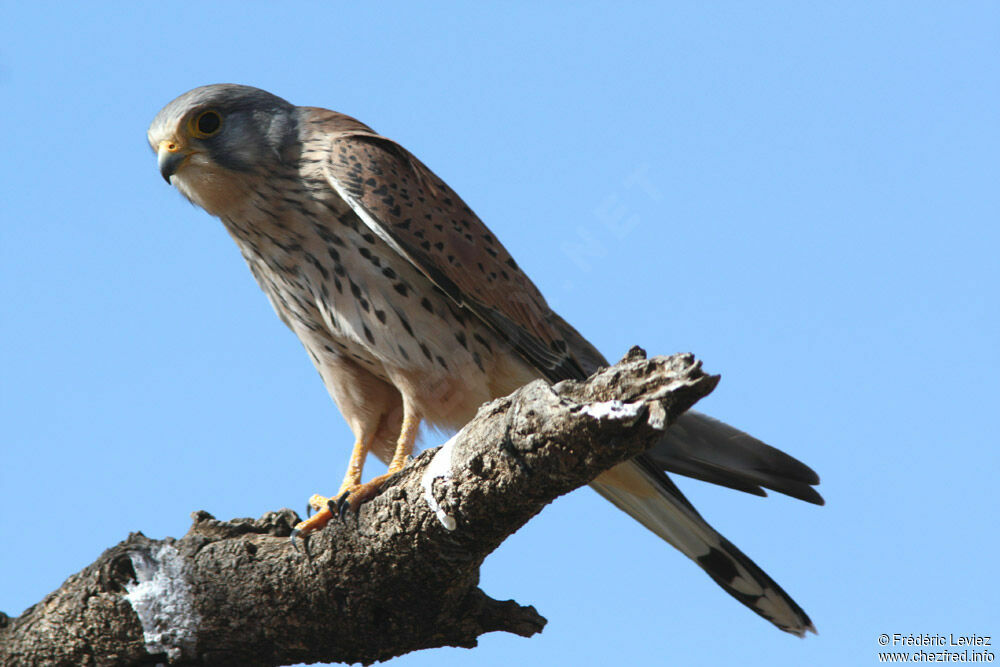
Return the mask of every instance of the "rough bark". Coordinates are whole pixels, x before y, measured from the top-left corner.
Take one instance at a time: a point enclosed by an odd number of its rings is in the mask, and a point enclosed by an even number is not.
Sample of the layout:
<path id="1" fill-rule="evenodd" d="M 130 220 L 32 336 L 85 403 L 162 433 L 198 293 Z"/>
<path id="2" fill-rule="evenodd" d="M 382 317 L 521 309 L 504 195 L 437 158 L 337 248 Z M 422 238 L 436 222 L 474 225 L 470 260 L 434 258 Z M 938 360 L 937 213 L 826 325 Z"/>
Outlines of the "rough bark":
<path id="1" fill-rule="evenodd" d="M 443 447 L 424 452 L 387 483 L 382 493 L 344 521 L 334 521 L 310 541 L 310 558 L 294 550 L 287 537 L 299 517 L 288 508 L 253 520 L 218 521 L 205 512 L 194 512 L 192 529 L 181 539 L 154 540 L 135 532 L 16 619 L 0 615 L 0 664 L 135 665 L 162 663 L 212 665 L 276 665 L 310 661 L 372 663 L 416 650 L 444 646 L 474 647 L 483 632 L 504 631 L 527 637 L 541 631 L 547 621 L 532 607 L 493 599 L 477 588 L 480 565 L 488 554 L 551 501 L 651 446 L 665 426 L 714 388 L 718 377 L 705 375 L 691 354 L 648 359 L 635 347 L 622 361 L 582 382 L 563 382 L 551 387 L 540 380 L 482 407 L 475 419 Z"/>

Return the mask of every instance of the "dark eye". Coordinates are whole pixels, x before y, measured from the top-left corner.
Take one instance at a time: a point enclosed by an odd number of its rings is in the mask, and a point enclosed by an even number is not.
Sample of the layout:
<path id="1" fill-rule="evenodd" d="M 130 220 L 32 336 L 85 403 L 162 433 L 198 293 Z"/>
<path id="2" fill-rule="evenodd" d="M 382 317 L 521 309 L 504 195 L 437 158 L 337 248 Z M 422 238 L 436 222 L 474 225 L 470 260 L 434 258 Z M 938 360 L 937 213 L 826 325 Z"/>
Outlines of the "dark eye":
<path id="1" fill-rule="evenodd" d="M 213 110 L 209 110 L 202 113 L 195 118 L 191 124 L 192 134 L 199 138 L 203 138 L 211 136 L 218 132 L 221 127 L 222 119 L 218 112 Z"/>

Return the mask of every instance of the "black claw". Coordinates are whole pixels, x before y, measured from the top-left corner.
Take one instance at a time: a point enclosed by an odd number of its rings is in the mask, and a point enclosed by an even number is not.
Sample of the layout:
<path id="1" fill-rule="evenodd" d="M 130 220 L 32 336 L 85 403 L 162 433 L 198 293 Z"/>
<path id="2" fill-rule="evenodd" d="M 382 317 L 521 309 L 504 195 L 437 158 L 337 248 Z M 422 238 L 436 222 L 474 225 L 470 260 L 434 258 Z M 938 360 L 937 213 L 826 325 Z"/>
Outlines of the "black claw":
<path id="1" fill-rule="evenodd" d="M 332 506 L 330 512 L 334 512 L 342 521 L 350 509 L 350 504 L 348 500 L 350 494 L 349 491 L 344 491 L 336 500 L 336 512 Z"/>
<path id="2" fill-rule="evenodd" d="M 307 503 L 306 511 L 306 515 L 308 519 L 311 515 L 313 509 L 311 505 L 312 504 Z"/>
<path id="3" fill-rule="evenodd" d="M 309 548 L 310 534 L 303 534 L 297 529 L 293 529 L 290 536 L 290 540 L 295 551 L 299 553 L 299 550 L 296 538 L 300 538 L 302 543 L 302 550 L 307 559 L 311 559 L 311 554 Z"/>

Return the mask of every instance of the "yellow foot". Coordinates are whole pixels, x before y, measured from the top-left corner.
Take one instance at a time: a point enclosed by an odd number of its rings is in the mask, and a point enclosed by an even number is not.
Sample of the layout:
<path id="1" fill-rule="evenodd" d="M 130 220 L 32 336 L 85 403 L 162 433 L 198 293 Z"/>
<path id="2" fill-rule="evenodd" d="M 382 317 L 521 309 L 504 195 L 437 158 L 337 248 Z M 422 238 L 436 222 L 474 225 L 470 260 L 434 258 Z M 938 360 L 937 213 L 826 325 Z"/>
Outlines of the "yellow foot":
<path id="1" fill-rule="evenodd" d="M 320 511 L 325 508 L 326 508 L 329 502 L 334 499 L 323 496 L 319 494 L 315 494 L 308 499 L 307 508 L 307 518 L 311 513 L 313 511 Z"/>
<path id="2" fill-rule="evenodd" d="M 314 494 L 310 499 L 309 504 L 311 508 L 318 510 L 316 514 L 297 524 L 292 531 L 290 538 L 293 547 L 298 551 L 297 538 L 301 538 L 306 555 L 309 556 L 308 545 L 308 540 L 311 534 L 323 528 L 334 517 L 327 505 L 333 500 L 324 497 L 318 494 Z"/>
<path id="3" fill-rule="evenodd" d="M 361 505 L 378 495 L 383 485 L 395 473 L 386 473 L 365 483 L 351 486 L 346 489 L 335 499 L 331 499 L 327 504 L 327 509 L 336 511 L 338 516 L 342 518 L 350 511 L 357 512 Z"/>
<path id="4" fill-rule="evenodd" d="M 315 514 L 295 526 L 290 537 L 293 547 L 298 551 L 297 538 L 301 538 L 306 555 L 309 555 L 308 546 L 308 540 L 311 535 L 325 527 L 333 517 L 344 518 L 348 511 L 357 512 L 361 505 L 378 495 L 383 484 L 396 473 L 386 473 L 365 483 L 349 486 L 336 497 L 329 498 L 315 493 L 309 500 L 308 507 L 317 510 Z"/>

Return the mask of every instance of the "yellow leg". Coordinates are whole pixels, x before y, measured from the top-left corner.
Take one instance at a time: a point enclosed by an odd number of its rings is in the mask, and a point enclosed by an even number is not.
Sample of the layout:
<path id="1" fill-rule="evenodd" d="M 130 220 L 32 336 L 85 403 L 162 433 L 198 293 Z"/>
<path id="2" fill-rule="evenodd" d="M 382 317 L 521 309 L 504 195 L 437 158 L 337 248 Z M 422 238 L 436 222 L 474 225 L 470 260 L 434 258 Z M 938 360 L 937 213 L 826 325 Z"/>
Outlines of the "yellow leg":
<path id="1" fill-rule="evenodd" d="M 342 516 L 347 508 L 356 512 L 361 505 L 377 495 L 385 481 L 404 467 L 413 450 L 421 422 L 421 417 L 409 406 L 404 401 L 404 416 L 399 438 L 387 473 L 377 477 L 364 484 L 356 484 L 349 488 L 347 497 L 338 496 L 338 502 Z"/>
<path id="2" fill-rule="evenodd" d="M 389 475 L 397 472 L 403 468 L 408 458 L 412 453 L 421 422 L 421 417 L 408 408 L 404 404 L 404 417 L 401 431 L 394 454 L 388 469 Z"/>
<path id="3" fill-rule="evenodd" d="M 332 499 L 340 497 L 344 492 L 359 486 L 365 461 L 373 439 L 374 433 L 365 437 L 358 438 L 355 442 L 346 474 L 340 489 Z M 333 516 L 329 509 L 330 498 L 315 493 L 307 502 L 317 513 L 306 520 L 299 523 L 295 528 L 298 533 L 305 536 L 325 526 Z"/>
<path id="4" fill-rule="evenodd" d="M 374 433 L 365 441 L 358 440 L 355 444 L 343 482 L 337 494 L 338 498 L 345 491 L 359 484 L 361 480 L 363 469 L 374 435 Z"/>
<path id="5" fill-rule="evenodd" d="M 315 515 L 297 525 L 293 534 L 293 541 L 296 536 L 306 537 L 311 533 L 324 527 L 333 517 L 329 506 L 332 499 L 338 501 L 341 505 L 346 504 L 341 511 L 342 516 L 347 507 L 356 512 L 361 505 L 377 495 L 385 481 L 403 468 L 412 453 L 422 419 L 413 409 L 404 402 L 404 415 L 399 438 L 387 473 L 377 477 L 364 484 L 360 483 L 364 463 L 372 441 L 373 435 L 356 441 L 345 477 L 337 496 L 333 499 L 317 494 L 310 498 L 309 503 L 317 511 Z"/>

